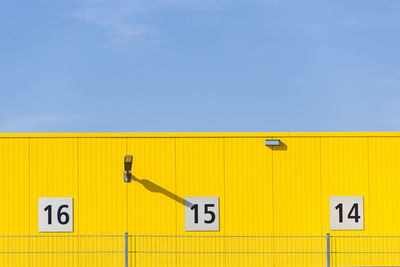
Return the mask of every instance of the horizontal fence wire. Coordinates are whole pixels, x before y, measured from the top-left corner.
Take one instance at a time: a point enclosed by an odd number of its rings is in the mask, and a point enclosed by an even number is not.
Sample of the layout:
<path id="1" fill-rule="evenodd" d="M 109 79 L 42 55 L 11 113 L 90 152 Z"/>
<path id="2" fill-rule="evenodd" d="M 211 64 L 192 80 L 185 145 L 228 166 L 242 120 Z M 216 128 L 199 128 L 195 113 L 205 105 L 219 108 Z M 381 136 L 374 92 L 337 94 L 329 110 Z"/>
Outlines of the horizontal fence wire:
<path id="1" fill-rule="evenodd" d="M 138 266 L 284 266 L 341 266 L 345 267 L 400 266 L 400 236 L 271 236 L 183 235 L 54 235 L 19 236 L 0 236 L 0 266 Z"/>
<path id="2" fill-rule="evenodd" d="M 140 236 L 130 236 L 130 256 L 133 266 L 324 266 L 326 255 L 324 248 L 325 240 L 325 236 L 218 236 L 198 235 L 176 236 L 148 236 L 144 235 Z"/>
<path id="3" fill-rule="evenodd" d="M 400 266 L 400 236 L 331 236 L 330 240 L 331 244 L 330 258 L 332 263 L 331 266 Z"/>
<path id="4" fill-rule="evenodd" d="M 124 266 L 124 257 L 125 253 L 124 244 L 124 235 L 119 235 L 37 235 L 33 236 L 0 236 L 0 266 L 61 266 Z"/>

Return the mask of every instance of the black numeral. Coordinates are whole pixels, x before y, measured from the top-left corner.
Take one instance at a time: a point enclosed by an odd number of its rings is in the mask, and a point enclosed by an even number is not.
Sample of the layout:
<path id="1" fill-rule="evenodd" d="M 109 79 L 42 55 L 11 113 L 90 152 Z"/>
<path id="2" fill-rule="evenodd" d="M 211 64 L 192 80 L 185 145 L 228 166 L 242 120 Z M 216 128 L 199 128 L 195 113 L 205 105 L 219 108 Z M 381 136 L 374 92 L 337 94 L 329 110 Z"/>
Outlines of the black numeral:
<path id="1" fill-rule="evenodd" d="M 52 207 L 53 206 L 49 205 L 45 207 L 44 211 L 48 211 L 48 224 L 51 225 L 52 223 Z"/>
<path id="2" fill-rule="evenodd" d="M 357 224 L 360 218 L 361 218 L 358 214 L 358 203 L 355 203 L 352 207 L 348 215 L 349 220 L 350 219 L 354 219 Z M 354 212 L 354 215 L 351 214 Z"/>
<path id="3" fill-rule="evenodd" d="M 210 224 L 214 222 L 215 220 L 215 213 L 211 211 L 208 210 L 209 207 L 213 207 L 216 205 L 212 204 L 205 204 L 205 214 L 210 214 L 211 218 L 210 220 L 206 220 L 204 221 L 205 223 Z"/>
<path id="4" fill-rule="evenodd" d="M 343 206 L 341 203 L 339 204 L 335 207 L 335 209 L 339 209 L 339 223 L 343 223 Z"/>
<path id="5" fill-rule="evenodd" d="M 215 206 L 214 204 L 205 204 L 204 207 L 204 213 L 210 215 L 210 219 L 208 220 L 204 220 L 204 223 L 209 224 L 213 223 L 215 221 L 216 217 L 215 213 L 208 209 Z M 198 204 L 196 204 L 191 207 L 191 210 L 194 210 L 194 223 L 197 224 L 199 220 L 198 208 Z"/>
<path id="6" fill-rule="evenodd" d="M 198 221 L 198 205 L 196 204 L 197 205 L 193 205 L 191 208 L 191 210 L 194 210 L 194 221 L 197 225 Z"/>
<path id="7" fill-rule="evenodd" d="M 64 225 L 68 223 L 69 221 L 69 214 L 66 212 L 61 212 L 63 208 L 68 208 L 68 205 L 61 205 L 58 210 L 57 215 L 57 219 L 60 224 Z M 62 220 L 62 218 L 64 215 L 64 220 Z"/>
<path id="8" fill-rule="evenodd" d="M 358 223 L 361 216 L 359 216 L 358 209 L 358 203 L 354 203 L 349 213 L 348 214 L 347 218 L 350 219 L 354 219 L 356 223 Z M 334 208 L 338 210 L 339 210 L 339 223 L 343 223 L 343 205 L 344 204 L 340 203 Z"/>
<path id="9" fill-rule="evenodd" d="M 68 205 L 62 205 L 58 208 L 57 215 L 57 220 L 60 224 L 64 225 L 68 223 L 70 218 L 69 214 L 66 212 L 62 212 L 63 207 L 64 208 L 68 208 Z M 53 206 L 49 205 L 44 208 L 44 211 L 48 211 L 48 224 L 51 225 L 52 223 L 52 207 Z"/>

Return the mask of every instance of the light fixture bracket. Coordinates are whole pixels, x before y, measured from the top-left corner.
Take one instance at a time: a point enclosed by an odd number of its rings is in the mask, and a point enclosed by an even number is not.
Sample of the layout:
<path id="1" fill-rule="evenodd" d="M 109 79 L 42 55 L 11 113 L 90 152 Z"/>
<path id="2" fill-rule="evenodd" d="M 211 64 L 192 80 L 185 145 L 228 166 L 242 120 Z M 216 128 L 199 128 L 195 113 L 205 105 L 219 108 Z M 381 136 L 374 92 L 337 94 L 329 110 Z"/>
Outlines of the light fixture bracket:
<path id="1" fill-rule="evenodd" d="M 124 182 L 129 182 L 127 183 L 131 182 L 132 176 L 131 172 L 126 172 L 128 171 L 124 172 Z"/>

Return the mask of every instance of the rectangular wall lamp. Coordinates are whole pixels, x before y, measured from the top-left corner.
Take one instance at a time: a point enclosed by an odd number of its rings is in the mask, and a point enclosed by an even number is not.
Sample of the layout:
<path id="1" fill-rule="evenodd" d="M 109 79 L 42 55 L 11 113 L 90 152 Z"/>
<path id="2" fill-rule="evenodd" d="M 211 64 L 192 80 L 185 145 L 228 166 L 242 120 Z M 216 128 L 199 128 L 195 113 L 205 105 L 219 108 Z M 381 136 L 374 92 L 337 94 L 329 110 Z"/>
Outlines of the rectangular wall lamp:
<path id="1" fill-rule="evenodd" d="M 265 140 L 265 145 L 268 146 L 280 146 L 280 140 Z"/>

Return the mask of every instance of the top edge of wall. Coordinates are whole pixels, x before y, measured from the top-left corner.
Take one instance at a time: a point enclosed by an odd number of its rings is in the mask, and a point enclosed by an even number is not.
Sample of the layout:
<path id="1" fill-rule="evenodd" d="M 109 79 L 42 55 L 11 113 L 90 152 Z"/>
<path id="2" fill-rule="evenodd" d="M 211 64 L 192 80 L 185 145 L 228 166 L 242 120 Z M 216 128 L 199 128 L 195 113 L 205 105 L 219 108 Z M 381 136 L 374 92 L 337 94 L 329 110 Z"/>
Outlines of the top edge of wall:
<path id="1" fill-rule="evenodd" d="M 185 132 L 187 133 L 0 133 L 0 138 L 127 138 L 131 137 L 136 138 L 199 138 L 244 137 L 263 137 L 268 138 L 291 137 L 400 137 L 400 132 L 217 132 L 201 132 L 191 133 Z"/>

